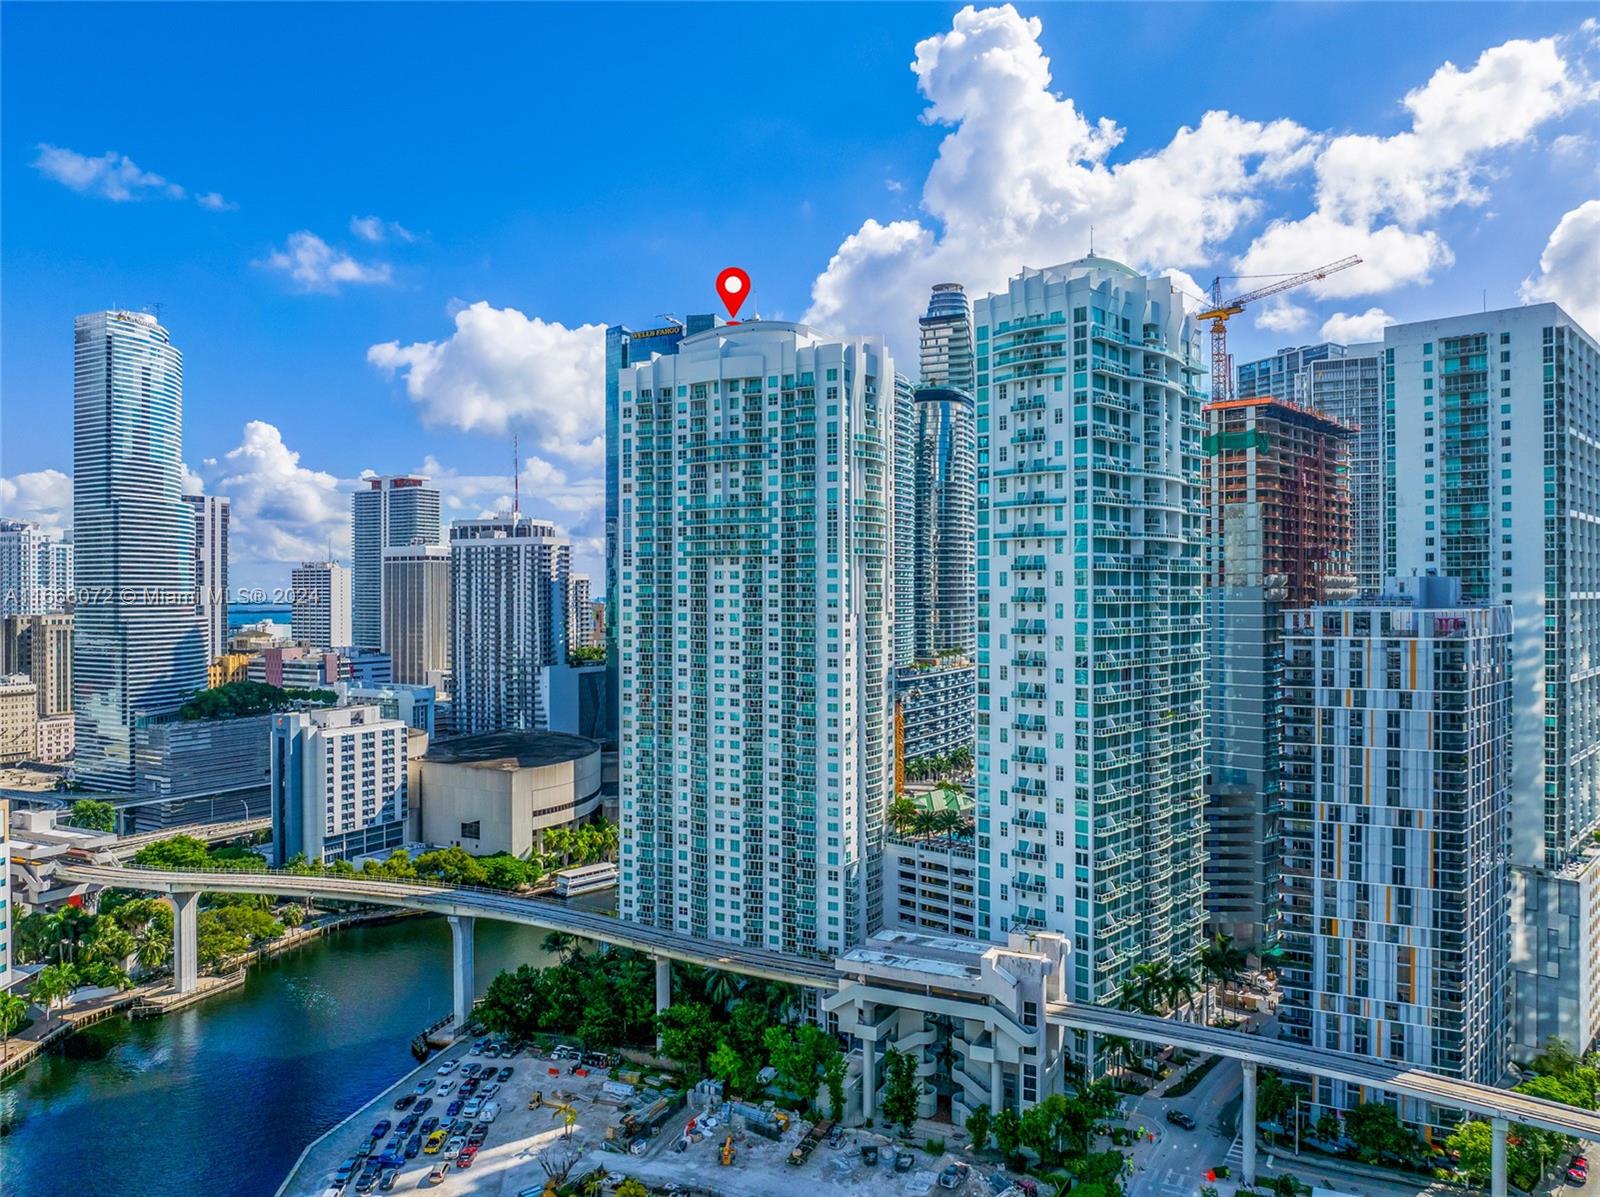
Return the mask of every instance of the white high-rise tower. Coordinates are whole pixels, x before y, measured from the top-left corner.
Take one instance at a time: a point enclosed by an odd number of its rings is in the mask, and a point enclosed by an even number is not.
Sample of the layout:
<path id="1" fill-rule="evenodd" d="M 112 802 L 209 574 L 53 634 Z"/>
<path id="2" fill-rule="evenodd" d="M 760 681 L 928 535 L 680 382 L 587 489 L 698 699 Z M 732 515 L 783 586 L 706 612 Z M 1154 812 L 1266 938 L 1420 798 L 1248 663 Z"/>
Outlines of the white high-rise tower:
<path id="1" fill-rule="evenodd" d="M 1060 267 L 1025 271 L 974 306 L 978 440 L 978 643 L 977 820 L 980 910 L 994 939 L 1013 929 L 1043 928 L 1073 937 L 1068 993 L 1076 1001 L 1109 1002 L 1138 962 L 1187 964 L 1198 950 L 1203 924 L 1203 523 L 1200 484 L 1204 360 L 1198 335 L 1173 284 L 1093 255 Z"/>
<path id="2" fill-rule="evenodd" d="M 654 925 L 793 953 L 832 954 L 857 943 L 881 921 L 881 846 L 893 780 L 892 667 L 894 595 L 889 541 L 893 516 L 895 370 L 880 340 L 831 338 L 801 324 L 753 321 L 684 338 L 674 353 L 620 372 L 621 481 L 620 580 L 622 915 Z"/>

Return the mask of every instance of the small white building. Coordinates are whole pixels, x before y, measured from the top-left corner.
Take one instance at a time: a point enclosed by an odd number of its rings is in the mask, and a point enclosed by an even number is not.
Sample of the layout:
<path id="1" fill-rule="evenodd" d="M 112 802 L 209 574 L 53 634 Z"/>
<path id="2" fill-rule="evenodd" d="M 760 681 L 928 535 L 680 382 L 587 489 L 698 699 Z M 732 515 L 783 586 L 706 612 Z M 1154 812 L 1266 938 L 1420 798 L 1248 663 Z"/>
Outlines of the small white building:
<path id="1" fill-rule="evenodd" d="M 586 821 L 600 811 L 602 783 L 601 745 L 592 739 L 559 733 L 506 731 L 456 738 L 432 746 L 420 762 L 421 838 L 432 845 L 458 846 L 475 855 L 506 852 L 523 858 L 542 845 L 542 832 Z"/>
<path id="2" fill-rule="evenodd" d="M 846 1095 L 852 1117 L 874 1118 L 883 1084 L 883 1056 L 887 1049 L 915 1054 L 924 1091 L 918 1116 L 931 1117 L 947 1099 L 951 1120 L 961 1126 L 976 1105 L 1023 1110 L 1059 1088 L 1064 1045 L 1063 1031 L 1046 1024 L 1046 1005 L 1065 998 L 1063 983 L 1070 943 L 1058 934 L 1012 932 L 1004 943 L 885 930 L 838 957 L 839 990 L 823 998 L 823 1010 L 837 1018 L 837 1030 L 861 1044 L 849 1057 L 855 1092 Z M 940 1067 L 945 1042 L 949 1046 L 947 1074 Z"/>

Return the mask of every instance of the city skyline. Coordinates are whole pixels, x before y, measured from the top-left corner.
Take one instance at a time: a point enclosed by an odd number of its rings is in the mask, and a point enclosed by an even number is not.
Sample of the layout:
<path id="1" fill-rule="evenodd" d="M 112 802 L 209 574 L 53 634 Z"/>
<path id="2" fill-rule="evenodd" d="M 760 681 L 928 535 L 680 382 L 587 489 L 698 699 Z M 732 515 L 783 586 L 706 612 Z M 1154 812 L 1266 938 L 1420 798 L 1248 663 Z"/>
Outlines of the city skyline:
<path id="1" fill-rule="evenodd" d="M 332 152 L 322 131 L 291 150 L 241 114 L 256 101 L 245 84 L 176 62 L 151 102 L 204 81 L 217 110 L 162 123 L 110 113 L 100 89 L 126 86 L 115 54 L 92 81 L 49 52 L 6 64 L 4 186 L 8 411 L 62 411 L 66 318 L 79 312 L 162 301 L 162 321 L 188 349 L 188 481 L 232 500 L 235 579 L 243 586 L 283 585 L 299 560 L 349 555 L 348 496 L 363 472 L 428 474 L 442 490 L 446 521 L 510 507 L 513 430 L 521 434 L 526 508 L 572 536 L 575 570 L 603 577 L 603 326 L 713 307 L 712 277 L 727 260 L 748 266 L 763 315 L 809 318 L 827 336 L 881 335 L 908 362 L 929 283 L 960 280 L 973 296 L 1001 288 L 1018 269 L 1079 257 L 1089 244 L 1140 269 L 1180 268 L 1201 285 L 1213 274 L 1309 266 L 1353 250 L 1371 264 L 1290 307 L 1271 306 L 1233 330 L 1237 361 L 1320 340 L 1371 341 L 1385 314 L 1407 320 L 1518 303 L 1525 281 L 1592 328 L 1594 294 L 1542 276 L 1541 255 L 1558 277 L 1600 212 L 1586 158 L 1596 32 L 1566 9 L 1475 9 L 1471 23 L 1385 9 L 1384 21 L 1428 36 L 1362 37 L 1366 14 L 1294 8 L 1236 16 L 1230 24 L 1283 38 L 1315 38 L 1333 69 L 1368 85 L 1334 97 L 1292 86 L 1288 61 L 1225 69 L 1245 48 L 1218 37 L 1211 106 L 1236 116 L 1203 120 L 1206 108 L 1179 94 L 1154 95 L 1087 48 L 1132 21 L 1153 69 L 1184 54 L 1199 11 L 1129 7 L 1071 22 L 1042 5 L 963 12 L 908 5 L 865 13 L 867 65 L 850 71 L 864 93 L 795 111 L 779 80 L 740 101 L 739 123 L 751 144 L 696 153 L 756 154 L 776 129 L 791 129 L 846 168 L 824 183 L 788 165 L 704 208 L 690 187 L 664 201 L 614 180 L 580 206 L 530 195 L 486 162 L 471 183 L 494 202 L 458 216 L 452 191 L 362 160 L 366 178 L 339 169 L 262 185 L 261 165 L 302 151 L 313 164 Z M 9 422 L 0 473 L 0 512 L 62 530 L 70 507 L 70 427 L 50 417 Z M 582 45 L 594 32 L 561 10 L 471 14 L 446 32 L 418 9 L 381 34 L 397 44 L 423 33 L 493 42 L 481 26 Z M 639 30 L 689 61 L 711 61 L 773 18 L 755 11 L 735 30 L 711 12 L 634 11 Z M 992 232 L 978 216 L 999 199 L 987 177 L 1032 178 L 1053 208 L 1009 211 L 1012 233 Z M 594 172 L 583 122 L 574 132 L 539 129 L 549 163 Z M 55 12 L 8 10 L 9 43 L 48 46 Z M 999 136 L 999 107 L 1046 134 L 1037 161 Z M 29 88 L 42 70 L 83 84 L 76 98 L 41 108 Z M 208 121 L 233 116 L 247 155 L 206 153 Z M 625 127 L 639 107 L 630 84 L 589 118 Z M 178 49 L 218 17 L 179 10 L 166 33 Z M 138 42 L 151 35 L 114 14 L 84 36 Z M 959 78 L 979 45 L 1017 68 Z M 696 253 L 669 250 L 662 219 L 698 233 Z M 1166 219 L 1198 198 L 1211 215 L 1205 228 Z M 628 245 L 665 257 L 662 268 L 630 273 Z M 1354 153 L 1367 163 L 1342 191 L 1318 173 L 1345 169 Z M 1470 130 L 1443 109 L 1496 114 Z M 1226 181 L 1190 169 L 1185 154 L 1200 154 Z M 370 153 L 404 158 L 382 132 Z M 1130 205 L 1127 192 L 1141 172 L 1153 181 Z M 264 30 L 257 53 L 268 55 L 281 31 Z M 509 351 L 505 371 L 488 368 L 494 349 Z M 1118 121 L 1121 143 L 1092 121 Z M 545 86 L 577 88 L 558 70 Z M 1181 164 L 1182 186 L 1161 182 Z"/>

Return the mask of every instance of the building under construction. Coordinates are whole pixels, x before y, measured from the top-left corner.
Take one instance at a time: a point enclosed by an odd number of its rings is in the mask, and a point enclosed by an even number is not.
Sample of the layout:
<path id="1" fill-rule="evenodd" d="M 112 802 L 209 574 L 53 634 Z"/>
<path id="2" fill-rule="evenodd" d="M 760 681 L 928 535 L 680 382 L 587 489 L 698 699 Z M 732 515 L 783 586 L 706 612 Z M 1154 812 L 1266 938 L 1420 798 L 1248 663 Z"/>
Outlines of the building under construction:
<path id="1" fill-rule="evenodd" d="M 1273 396 L 1221 401 L 1207 406 L 1204 471 L 1207 506 L 1209 685 L 1210 690 L 1207 807 L 1207 901 L 1210 929 L 1267 952 L 1275 943 L 1280 865 L 1278 821 L 1281 799 L 1280 740 L 1283 610 L 1352 597 L 1348 455 L 1352 428 Z"/>

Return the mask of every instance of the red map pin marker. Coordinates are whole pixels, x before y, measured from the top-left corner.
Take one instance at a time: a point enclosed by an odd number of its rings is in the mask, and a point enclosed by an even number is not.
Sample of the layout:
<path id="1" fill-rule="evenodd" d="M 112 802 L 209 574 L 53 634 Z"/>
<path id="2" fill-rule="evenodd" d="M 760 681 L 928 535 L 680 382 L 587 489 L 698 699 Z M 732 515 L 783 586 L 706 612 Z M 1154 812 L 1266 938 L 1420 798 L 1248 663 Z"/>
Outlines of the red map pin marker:
<path id="1" fill-rule="evenodd" d="M 716 278 L 716 289 L 729 314 L 730 322 L 738 322 L 734 319 L 750 291 L 750 278 L 743 269 L 736 267 L 727 267 Z"/>

